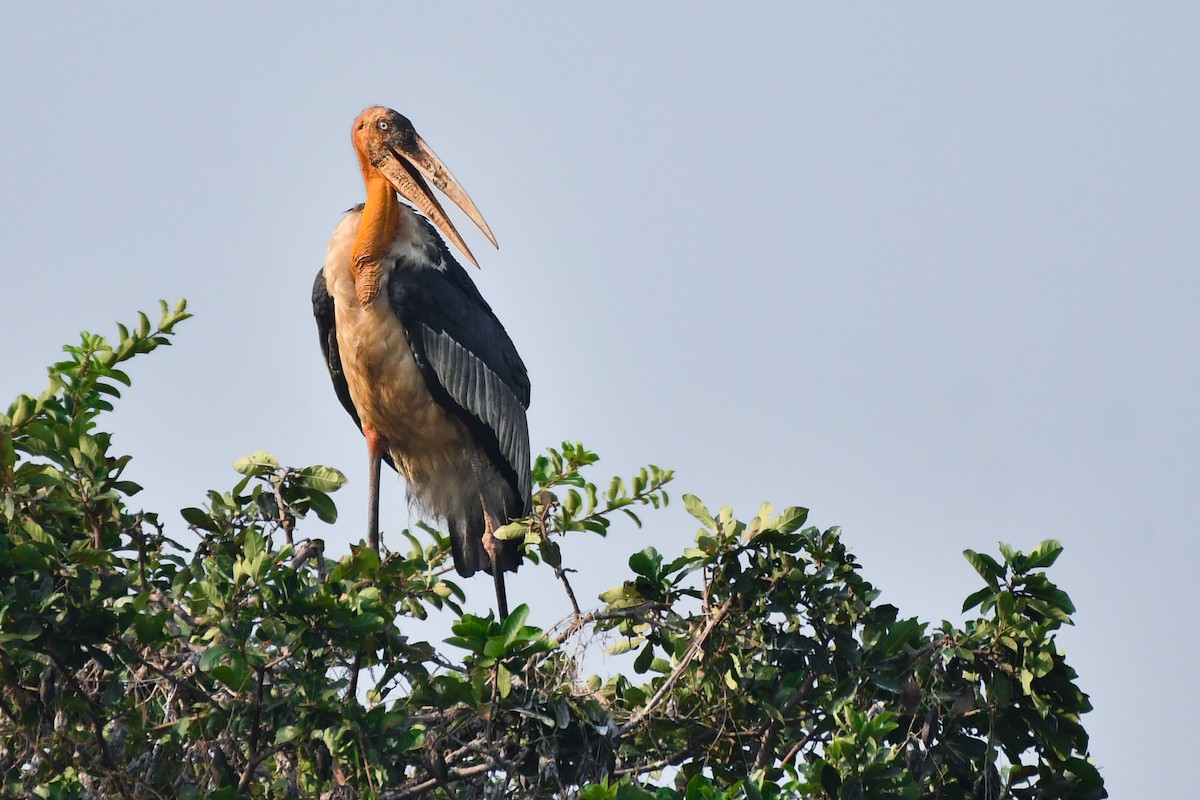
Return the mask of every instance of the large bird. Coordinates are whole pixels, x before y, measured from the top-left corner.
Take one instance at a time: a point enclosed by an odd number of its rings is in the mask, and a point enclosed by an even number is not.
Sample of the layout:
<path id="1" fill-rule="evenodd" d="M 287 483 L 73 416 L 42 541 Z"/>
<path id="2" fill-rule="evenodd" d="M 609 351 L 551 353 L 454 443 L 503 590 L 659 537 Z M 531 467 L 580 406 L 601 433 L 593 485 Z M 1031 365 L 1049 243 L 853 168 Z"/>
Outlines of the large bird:
<path id="1" fill-rule="evenodd" d="M 521 559 L 518 542 L 494 537 L 497 527 L 530 512 L 530 456 L 526 414 L 531 392 L 526 369 L 505 329 L 437 232 L 434 225 L 478 268 L 478 263 L 427 184 L 431 183 L 462 209 L 495 246 L 496 240 L 474 203 L 405 117 L 390 109 L 372 106 L 355 119 L 351 137 L 366 187 L 366 202 L 348 211 L 335 229 L 313 290 L 313 306 L 323 351 L 338 398 L 366 437 L 370 465 L 368 543 L 379 549 L 379 482 L 383 460 L 406 478 L 411 503 L 447 523 L 456 570 L 466 578 L 480 569 L 494 576 L 499 614 L 508 616 L 503 571 L 515 571 Z M 428 220 L 398 199 L 397 193 L 418 208 Z"/>

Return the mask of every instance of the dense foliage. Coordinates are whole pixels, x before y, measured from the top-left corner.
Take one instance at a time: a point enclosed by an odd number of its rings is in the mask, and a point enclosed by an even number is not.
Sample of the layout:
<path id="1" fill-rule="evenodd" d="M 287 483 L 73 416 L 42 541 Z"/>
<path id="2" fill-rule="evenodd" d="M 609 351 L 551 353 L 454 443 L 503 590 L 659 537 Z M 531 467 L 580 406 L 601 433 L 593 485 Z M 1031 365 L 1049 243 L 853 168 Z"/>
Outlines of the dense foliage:
<path id="1" fill-rule="evenodd" d="M 19 397 L 0 418 L 0 769 L 5 795 L 47 797 L 406 797 L 757 798 L 1105 798 L 1079 717 L 1091 707 L 1054 640 L 1075 609 L 1045 574 L 1063 548 L 1048 540 L 1026 554 L 1002 546 L 1000 559 L 967 551 L 984 584 L 963 606 L 979 615 L 962 624 L 927 625 L 881 603 L 837 531 L 805 527 L 806 510 L 764 507 L 747 523 L 685 495 L 684 504 L 701 525 L 693 546 L 672 556 L 649 547 L 629 556 L 627 576 L 591 609 L 578 603 L 558 544 L 562 536 L 605 535 L 617 513 L 637 514 L 665 504 L 671 473 L 654 467 L 598 487 L 586 477 L 597 456 L 570 443 L 536 460 L 535 512 L 504 531 L 525 538 L 533 569 L 551 570 L 563 587 L 563 622 L 546 632 L 528 625 L 525 606 L 501 621 L 462 613 L 463 588 L 452 580 L 446 537 L 431 529 L 405 535 L 409 551 L 377 553 L 361 545 L 339 559 L 328 557 L 308 518 L 337 519 L 331 495 L 345 478 L 327 467 L 287 468 L 261 453 L 236 462 L 237 484 L 169 522 L 128 504 L 140 487 L 122 477 L 130 458 L 115 453 L 97 422 L 129 380 L 119 365 L 164 343 L 187 312 L 163 306 L 161 322 L 120 329 L 116 344 L 89 333 L 54 367 L 44 395 Z M 628 652 L 628 674 L 584 678 L 581 665 L 591 647 Z M 454 615 L 453 636 L 442 644 L 412 639 L 408 622 L 436 610 Z"/>

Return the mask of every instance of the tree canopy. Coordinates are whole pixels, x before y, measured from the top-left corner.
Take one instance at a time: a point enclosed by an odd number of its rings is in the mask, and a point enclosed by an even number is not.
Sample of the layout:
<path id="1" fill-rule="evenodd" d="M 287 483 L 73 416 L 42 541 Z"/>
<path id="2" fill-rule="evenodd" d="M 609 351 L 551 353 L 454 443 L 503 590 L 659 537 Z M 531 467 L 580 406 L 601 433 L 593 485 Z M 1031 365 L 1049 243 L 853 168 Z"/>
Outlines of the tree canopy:
<path id="1" fill-rule="evenodd" d="M 0 418 L 0 763 L 5 796 L 62 797 L 577 797 L 589 800 L 656 798 L 1106 798 L 1080 717 L 1091 708 L 1055 639 L 1075 607 L 1047 575 L 1063 547 L 1050 539 L 1025 552 L 1001 544 L 998 556 L 965 551 L 983 585 L 963 603 L 964 623 L 924 623 L 879 600 L 838 530 L 806 526 L 806 509 L 763 506 L 746 522 L 684 494 L 681 499 L 700 527 L 692 545 L 678 554 L 647 547 L 628 556 L 626 577 L 592 603 L 575 596 L 559 544 L 565 536 L 606 535 L 619 514 L 640 519 L 667 503 L 671 471 L 649 466 L 629 478 L 594 483 L 597 456 L 578 443 L 551 449 L 533 463 L 534 512 L 502 530 L 524 541 L 530 569 L 550 570 L 562 587 L 562 621 L 546 631 L 529 625 L 525 605 L 501 620 L 464 613 L 465 588 L 454 581 L 446 536 L 431 527 L 403 534 L 406 552 L 357 546 L 338 558 L 328 555 L 313 518 L 334 524 L 342 473 L 325 466 L 285 467 L 263 452 L 237 460 L 234 486 L 168 518 L 131 505 L 139 486 L 123 476 L 131 457 L 115 453 L 101 422 L 130 381 L 121 364 L 165 345 L 188 313 L 183 302 L 108 339 L 88 333 L 52 368 L 45 393 L 18 397 Z M 453 615 L 453 637 L 433 643 L 415 639 L 409 623 L 435 612 Z M 597 647 L 628 655 L 616 675 L 586 676 L 587 655 Z"/>

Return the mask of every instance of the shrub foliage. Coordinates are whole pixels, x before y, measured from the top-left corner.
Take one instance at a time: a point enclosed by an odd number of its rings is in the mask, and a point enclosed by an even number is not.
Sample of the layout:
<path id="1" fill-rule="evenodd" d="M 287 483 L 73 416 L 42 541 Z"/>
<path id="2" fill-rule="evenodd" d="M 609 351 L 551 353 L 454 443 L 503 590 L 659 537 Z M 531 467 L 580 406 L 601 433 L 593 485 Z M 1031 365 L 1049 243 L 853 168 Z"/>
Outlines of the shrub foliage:
<path id="1" fill-rule="evenodd" d="M 673 555 L 648 547 L 629 556 L 626 578 L 589 605 L 576 598 L 559 544 L 563 536 L 606 535 L 614 518 L 638 516 L 666 504 L 671 472 L 650 466 L 626 480 L 592 483 L 596 454 L 569 442 L 535 461 L 535 513 L 502 531 L 525 539 L 531 569 L 549 570 L 562 585 L 563 621 L 547 631 L 530 626 L 523 605 L 504 620 L 463 614 L 464 588 L 453 580 L 446 537 L 431 528 L 404 534 L 407 553 L 355 547 L 337 559 L 327 554 L 311 518 L 336 522 L 333 494 L 346 479 L 329 467 L 288 468 L 262 452 L 237 461 L 237 484 L 168 521 L 129 504 L 140 487 L 123 476 L 130 457 L 116 454 L 98 422 L 130 380 L 120 365 L 165 344 L 187 312 L 183 303 L 119 331 L 115 343 L 88 332 L 51 371 L 46 393 L 19 396 L 0 418 L 0 769 L 5 795 L 45 797 L 578 797 L 590 800 L 653 798 L 1098 798 L 1106 796 L 1079 717 L 1091 708 L 1054 639 L 1075 608 L 1045 574 L 1063 548 L 1046 540 L 1025 554 L 1002 545 L 999 557 L 965 552 L 984 584 L 965 601 L 966 623 L 929 625 L 882 604 L 837 530 L 806 527 L 806 510 L 763 507 L 746 523 L 686 495 L 682 502 L 700 525 L 692 547 Z M 453 616 L 453 636 L 440 644 L 413 639 L 409 622 L 434 611 Z M 627 668 L 606 678 L 584 676 L 587 653 L 603 645 Z"/>

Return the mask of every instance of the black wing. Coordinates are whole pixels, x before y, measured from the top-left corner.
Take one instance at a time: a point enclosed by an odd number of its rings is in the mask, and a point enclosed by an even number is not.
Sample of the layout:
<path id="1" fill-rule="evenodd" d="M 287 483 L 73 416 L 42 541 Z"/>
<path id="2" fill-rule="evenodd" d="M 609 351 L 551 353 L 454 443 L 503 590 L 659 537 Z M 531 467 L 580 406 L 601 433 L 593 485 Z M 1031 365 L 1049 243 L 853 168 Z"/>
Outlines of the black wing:
<path id="1" fill-rule="evenodd" d="M 389 300 L 405 328 L 417 362 L 435 399 L 465 423 L 512 491 L 516 502 L 505 509 L 509 517 L 528 515 L 531 505 L 529 436 L 525 411 L 530 402 L 530 385 L 526 368 L 506 331 L 462 267 L 457 263 L 429 224 L 425 223 L 432 244 L 425 254 L 435 264 L 399 261 L 391 273 L 388 284 Z"/>
<path id="2" fill-rule="evenodd" d="M 333 298 L 329 295 L 322 267 L 317 273 L 313 288 L 312 296 L 313 310 L 317 325 L 321 349 L 338 399 L 361 431 L 362 427 L 361 420 L 352 400 L 341 362 L 336 333 L 335 308 Z M 396 469 L 389 453 L 385 453 L 383 457 L 390 467 Z"/>

